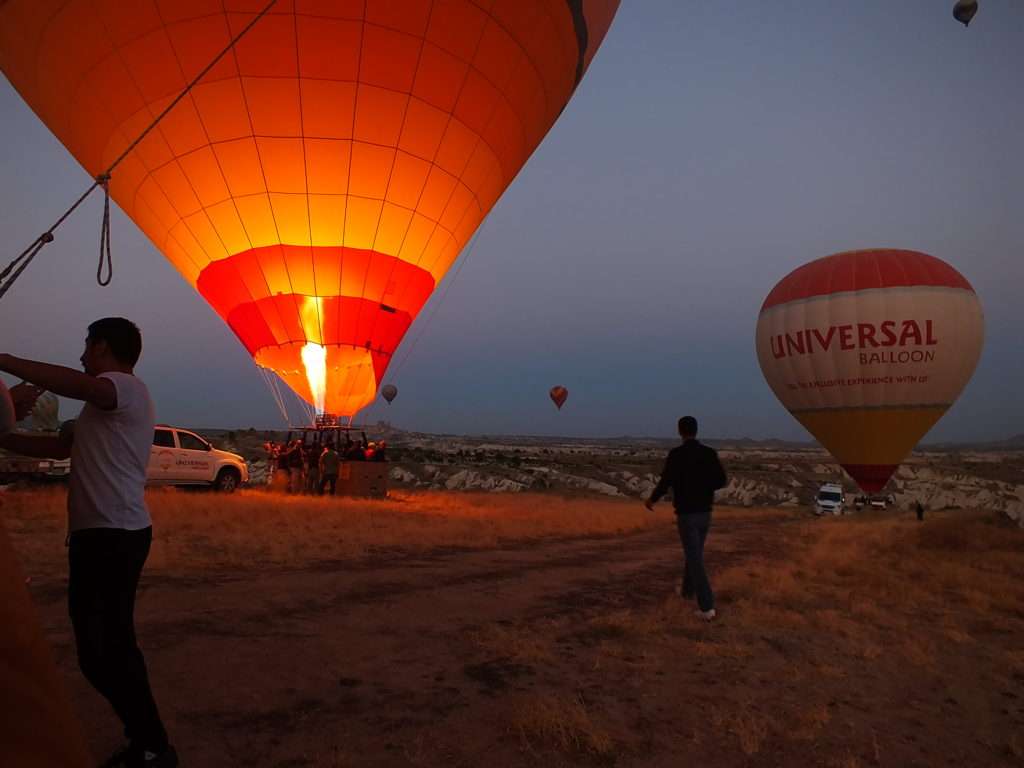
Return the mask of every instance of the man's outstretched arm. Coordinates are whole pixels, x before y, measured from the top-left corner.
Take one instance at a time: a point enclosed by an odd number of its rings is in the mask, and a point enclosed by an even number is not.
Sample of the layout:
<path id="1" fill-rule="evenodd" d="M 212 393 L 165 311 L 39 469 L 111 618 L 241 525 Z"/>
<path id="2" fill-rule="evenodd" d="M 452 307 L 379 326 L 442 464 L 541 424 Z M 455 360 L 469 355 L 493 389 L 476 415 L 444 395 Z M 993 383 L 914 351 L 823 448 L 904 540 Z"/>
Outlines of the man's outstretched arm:
<path id="1" fill-rule="evenodd" d="M 90 375 L 72 368 L 19 358 L 8 354 L 0 354 L 0 370 L 30 382 L 57 395 L 88 402 L 104 410 L 113 410 L 117 405 L 117 396 L 116 389 L 112 381 Z"/>
<path id="2" fill-rule="evenodd" d="M 60 435 L 31 435 L 16 433 L 11 433 L 0 437 L 0 447 L 21 455 L 37 458 L 65 459 L 70 457 L 73 434 L 71 429 L 62 428 Z"/>
<path id="3" fill-rule="evenodd" d="M 671 467 L 671 455 L 666 461 L 664 465 L 660 480 L 645 502 L 646 507 L 651 510 L 656 502 L 665 495 L 670 485 L 672 472 Z"/>

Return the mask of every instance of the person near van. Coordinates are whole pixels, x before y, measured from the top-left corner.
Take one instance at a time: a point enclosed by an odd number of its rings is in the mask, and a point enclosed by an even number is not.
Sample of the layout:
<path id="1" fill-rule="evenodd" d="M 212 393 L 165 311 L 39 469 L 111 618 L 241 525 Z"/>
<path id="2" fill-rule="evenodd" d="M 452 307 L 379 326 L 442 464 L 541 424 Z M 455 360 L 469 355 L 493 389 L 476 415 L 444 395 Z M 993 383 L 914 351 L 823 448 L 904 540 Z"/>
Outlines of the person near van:
<path id="1" fill-rule="evenodd" d="M 273 476 L 271 486 L 274 491 L 282 493 L 286 493 L 289 487 L 290 473 L 288 465 L 287 443 L 275 444 L 272 447 Z"/>
<path id="2" fill-rule="evenodd" d="M 287 454 L 288 458 L 288 466 L 290 475 L 289 492 L 293 494 L 300 494 L 303 489 L 303 476 L 305 465 L 305 460 L 303 446 L 301 440 L 297 439 L 292 442 Z"/>
<path id="3" fill-rule="evenodd" d="M 340 457 L 334 447 L 333 443 L 328 443 L 324 449 L 319 459 L 319 466 L 321 477 L 319 492 L 322 496 L 325 488 L 329 487 L 331 496 L 335 495 L 340 466 Z"/>
<path id="4" fill-rule="evenodd" d="M 321 444 L 319 440 L 314 440 L 305 450 L 305 463 L 306 467 L 305 486 L 305 493 L 312 495 L 317 495 L 320 491 L 320 470 L 319 459 L 322 452 Z"/>
<path id="5" fill-rule="evenodd" d="M 0 439 L 0 446 L 25 455 L 71 459 L 68 499 L 68 603 L 80 668 L 87 680 L 108 701 L 123 724 L 129 742 L 103 765 L 131 768 L 174 768 L 178 763 L 176 752 L 169 742 L 151 690 L 144 658 L 137 644 L 134 623 L 136 591 L 152 540 L 152 525 L 143 494 L 154 431 L 154 406 L 146 386 L 133 372 L 142 350 L 141 334 L 135 324 L 124 318 L 103 318 L 89 325 L 81 361 L 84 371 L 0 354 L 0 370 L 21 378 L 55 394 L 85 402 L 78 419 L 55 436 L 10 434 Z"/>
<path id="6" fill-rule="evenodd" d="M 677 526 L 684 554 L 684 573 L 680 593 L 685 598 L 697 597 L 700 618 L 711 620 L 716 617 L 714 596 L 704 563 L 704 547 L 711 521 L 714 492 L 727 484 L 727 478 L 715 450 L 697 441 L 698 423 L 693 416 L 685 416 L 678 421 L 678 430 L 683 442 L 668 454 L 660 480 L 645 503 L 648 510 L 653 510 L 654 505 L 671 487 L 677 522 Z"/>

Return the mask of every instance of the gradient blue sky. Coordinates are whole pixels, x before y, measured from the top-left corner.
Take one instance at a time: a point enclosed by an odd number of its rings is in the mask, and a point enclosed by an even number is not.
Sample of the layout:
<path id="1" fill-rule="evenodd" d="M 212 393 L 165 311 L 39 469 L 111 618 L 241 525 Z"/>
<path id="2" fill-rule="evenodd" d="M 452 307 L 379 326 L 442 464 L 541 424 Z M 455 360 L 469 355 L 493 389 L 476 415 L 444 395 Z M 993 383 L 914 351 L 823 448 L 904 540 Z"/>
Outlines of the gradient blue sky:
<path id="1" fill-rule="evenodd" d="M 807 438 L 763 382 L 753 349 L 754 324 L 762 299 L 777 280 L 802 262 L 840 250 L 885 245 L 923 250 L 951 262 L 974 284 L 986 308 L 986 348 L 972 383 L 928 440 L 990 439 L 1023 432 L 1024 214 L 1024 132 L 1024 7 L 1012 0 L 985 0 L 969 31 L 951 20 L 952 0 L 864 0 L 846 3 L 627 0 L 573 101 L 486 221 L 469 259 L 452 286 L 445 282 L 399 349 L 390 377 L 402 391 L 392 407 L 376 402 L 361 419 L 388 418 L 399 427 L 440 432 L 575 435 L 669 435 L 682 412 L 697 414 L 707 435 Z M 138 321 L 147 346 L 139 372 L 149 383 L 162 421 L 205 426 L 279 426 L 283 420 L 246 352 L 225 325 L 122 214 L 114 219 L 115 282 L 106 290 L 95 285 L 100 206 L 97 196 L 67 224 L 0 305 L 1 347 L 13 353 L 76 365 L 87 322 L 116 313 Z M 0 217 L 6 261 L 55 219 L 90 180 L 4 81 L 0 88 Z M 545 394 L 557 382 L 571 389 L 569 403 L 557 413 Z"/>

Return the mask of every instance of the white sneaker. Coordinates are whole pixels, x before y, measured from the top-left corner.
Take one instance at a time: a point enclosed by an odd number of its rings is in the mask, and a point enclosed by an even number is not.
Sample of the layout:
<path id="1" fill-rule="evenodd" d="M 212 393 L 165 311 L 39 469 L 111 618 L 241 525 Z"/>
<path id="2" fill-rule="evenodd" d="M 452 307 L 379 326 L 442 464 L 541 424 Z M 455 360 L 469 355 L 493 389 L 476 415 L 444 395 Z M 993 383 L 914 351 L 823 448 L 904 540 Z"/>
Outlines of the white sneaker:
<path id="1" fill-rule="evenodd" d="M 717 614 L 716 610 L 713 608 L 707 611 L 696 610 L 696 615 L 700 618 L 705 621 L 710 621 L 716 618 Z"/>

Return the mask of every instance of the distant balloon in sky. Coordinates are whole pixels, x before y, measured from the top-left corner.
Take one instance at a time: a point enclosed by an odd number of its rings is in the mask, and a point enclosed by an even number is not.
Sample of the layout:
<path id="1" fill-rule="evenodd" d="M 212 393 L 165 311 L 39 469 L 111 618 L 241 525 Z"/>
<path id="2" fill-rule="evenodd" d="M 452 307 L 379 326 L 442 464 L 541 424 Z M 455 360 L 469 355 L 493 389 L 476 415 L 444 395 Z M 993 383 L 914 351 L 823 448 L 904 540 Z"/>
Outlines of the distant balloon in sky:
<path id="1" fill-rule="evenodd" d="M 977 0 L 958 0 L 955 4 L 953 10 L 953 15 L 955 19 L 967 27 L 978 11 L 978 4 Z"/>
<path id="2" fill-rule="evenodd" d="M 567 399 L 569 392 L 564 386 L 554 386 L 549 392 L 549 396 L 559 410 L 560 410 Z"/>
<path id="3" fill-rule="evenodd" d="M 398 390 L 396 386 L 392 384 L 386 384 L 381 389 L 381 394 L 386 401 L 390 404 L 395 399 L 398 393 Z"/>
<path id="4" fill-rule="evenodd" d="M 884 487 L 901 462 L 958 397 L 974 371 L 982 350 L 984 330 L 982 306 L 970 283 L 950 265 L 925 253 L 887 249 L 845 252 L 819 259 L 794 270 L 774 287 L 763 304 L 757 324 L 756 346 L 759 362 L 768 383 L 783 405 L 837 460 L 865 492 L 876 493 Z"/>
<path id="5" fill-rule="evenodd" d="M 421 309 L 479 225 L 566 106 L 612 22 L 619 0 L 371 0 L 367 2 L 308 2 L 280 0 L 121 163 L 110 181 L 111 196 L 228 324 L 260 367 L 273 371 L 315 409 L 349 417 L 371 402 L 398 345 Z M 265 6 L 267 0 L 193 0 L 189 2 L 8 0 L 0 3 L 0 66 L 14 87 L 92 176 L 99 175 Z"/>

